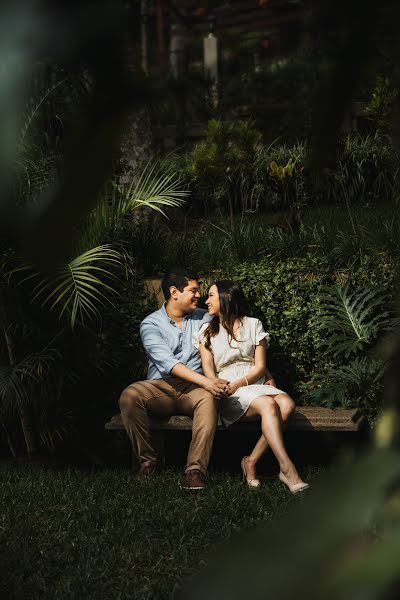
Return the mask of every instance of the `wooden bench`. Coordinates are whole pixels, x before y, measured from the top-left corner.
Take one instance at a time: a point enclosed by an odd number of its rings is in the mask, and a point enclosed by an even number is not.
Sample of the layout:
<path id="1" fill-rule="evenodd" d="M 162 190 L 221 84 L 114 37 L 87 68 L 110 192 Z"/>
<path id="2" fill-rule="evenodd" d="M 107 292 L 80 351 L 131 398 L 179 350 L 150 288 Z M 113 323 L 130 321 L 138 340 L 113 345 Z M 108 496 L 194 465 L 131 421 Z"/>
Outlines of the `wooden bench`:
<path id="1" fill-rule="evenodd" d="M 286 425 L 285 431 L 312 431 L 321 432 L 325 431 L 338 432 L 358 432 L 366 422 L 365 418 L 358 408 L 346 409 L 330 409 L 321 407 L 299 406 Z M 192 427 L 192 420 L 185 416 L 174 416 L 166 420 L 150 418 L 150 426 L 159 455 L 164 456 L 165 431 L 190 431 Z M 256 421 L 250 422 L 238 422 L 227 428 L 219 425 L 218 430 L 229 431 L 260 431 L 260 423 Z M 105 426 L 106 430 L 124 430 L 121 415 L 116 413 Z"/>

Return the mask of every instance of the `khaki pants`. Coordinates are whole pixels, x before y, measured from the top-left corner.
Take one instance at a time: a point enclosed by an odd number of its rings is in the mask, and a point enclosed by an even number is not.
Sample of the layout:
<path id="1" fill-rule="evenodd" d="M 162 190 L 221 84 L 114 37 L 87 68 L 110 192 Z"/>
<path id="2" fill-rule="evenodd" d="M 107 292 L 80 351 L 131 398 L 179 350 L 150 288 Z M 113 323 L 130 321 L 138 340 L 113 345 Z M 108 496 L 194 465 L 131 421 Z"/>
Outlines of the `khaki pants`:
<path id="1" fill-rule="evenodd" d="M 157 459 L 156 452 L 152 444 L 149 426 L 148 415 L 166 419 L 173 415 L 184 415 L 193 418 L 192 437 L 188 455 L 186 470 L 197 469 L 206 474 L 217 423 L 217 400 L 213 395 L 202 388 L 178 378 L 171 377 L 167 379 L 163 379 L 140 381 L 130 385 L 123 392 L 120 398 L 120 409 L 124 426 L 132 443 L 134 453 L 140 465 L 149 466 L 156 463 Z"/>

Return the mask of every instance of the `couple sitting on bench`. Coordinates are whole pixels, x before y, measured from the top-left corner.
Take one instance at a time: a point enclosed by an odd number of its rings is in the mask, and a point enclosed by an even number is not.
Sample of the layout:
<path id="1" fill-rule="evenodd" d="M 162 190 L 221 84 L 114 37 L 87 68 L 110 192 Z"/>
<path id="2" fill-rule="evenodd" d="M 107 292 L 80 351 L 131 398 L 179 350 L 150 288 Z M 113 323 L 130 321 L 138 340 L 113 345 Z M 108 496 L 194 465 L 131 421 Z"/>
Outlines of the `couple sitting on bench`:
<path id="1" fill-rule="evenodd" d="M 285 448 L 282 435 L 282 425 L 296 408 L 293 400 L 284 392 L 276 388 L 274 380 L 266 368 L 266 352 L 268 336 L 259 320 L 248 316 L 246 300 L 239 283 L 228 280 L 217 281 L 211 286 L 206 304 L 209 312 L 198 308 L 200 296 L 198 275 L 177 267 L 164 275 L 162 283 L 166 303 L 142 321 L 140 328 L 142 342 L 149 360 L 148 379 L 131 384 L 122 393 L 120 399 L 121 416 L 140 467 L 136 475 L 140 478 L 148 476 L 157 468 L 157 456 L 153 446 L 149 429 L 148 415 L 166 419 L 173 415 L 186 415 L 193 419 L 192 436 L 185 472 L 181 484 L 184 489 L 197 490 L 206 488 L 206 474 L 218 418 L 226 427 L 238 420 L 261 419 L 261 436 L 250 454 L 241 460 L 243 480 L 251 489 L 260 487 L 255 465 L 270 446 L 280 465 L 279 479 L 294 493 L 305 490 L 309 485 L 302 481 Z"/>

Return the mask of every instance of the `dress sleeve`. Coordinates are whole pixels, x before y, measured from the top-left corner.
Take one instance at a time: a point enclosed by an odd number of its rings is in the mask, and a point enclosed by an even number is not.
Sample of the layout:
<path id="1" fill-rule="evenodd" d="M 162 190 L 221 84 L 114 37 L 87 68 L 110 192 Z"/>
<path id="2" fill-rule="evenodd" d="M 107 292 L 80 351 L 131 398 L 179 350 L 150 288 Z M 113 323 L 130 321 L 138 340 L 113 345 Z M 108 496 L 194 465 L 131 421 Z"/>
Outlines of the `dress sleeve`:
<path id="1" fill-rule="evenodd" d="M 260 341 L 264 339 L 265 339 L 267 348 L 269 346 L 270 338 L 270 334 L 265 331 L 261 322 L 259 319 L 255 319 L 255 321 L 254 344 L 259 346 Z"/>
<path id="2" fill-rule="evenodd" d="M 204 323 L 199 330 L 199 331 L 193 333 L 192 340 L 193 345 L 198 349 L 199 349 L 199 345 L 204 343 L 205 338 L 204 333 L 208 326 L 208 323 Z"/>

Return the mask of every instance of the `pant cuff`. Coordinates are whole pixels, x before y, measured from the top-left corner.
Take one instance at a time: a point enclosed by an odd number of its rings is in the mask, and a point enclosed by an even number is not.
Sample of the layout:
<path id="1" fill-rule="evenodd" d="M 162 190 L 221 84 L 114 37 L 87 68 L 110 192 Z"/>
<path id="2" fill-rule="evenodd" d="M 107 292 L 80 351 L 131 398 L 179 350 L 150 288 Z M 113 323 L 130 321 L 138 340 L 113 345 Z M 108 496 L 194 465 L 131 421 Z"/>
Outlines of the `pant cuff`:
<path id="1" fill-rule="evenodd" d="M 205 468 L 199 465 L 189 465 L 191 466 L 186 466 L 185 471 L 185 473 L 192 470 L 197 470 L 203 473 L 203 475 L 206 475 L 207 471 Z"/>

